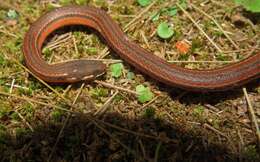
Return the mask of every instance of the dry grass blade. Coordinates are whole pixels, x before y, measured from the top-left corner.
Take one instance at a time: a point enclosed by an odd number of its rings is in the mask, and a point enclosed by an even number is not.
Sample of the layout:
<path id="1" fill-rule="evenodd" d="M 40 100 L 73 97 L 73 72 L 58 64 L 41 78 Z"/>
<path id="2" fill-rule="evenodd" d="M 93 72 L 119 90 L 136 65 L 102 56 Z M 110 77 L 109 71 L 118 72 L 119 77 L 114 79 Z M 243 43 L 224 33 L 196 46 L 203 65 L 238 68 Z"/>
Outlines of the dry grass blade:
<path id="1" fill-rule="evenodd" d="M 260 145 L 260 131 L 256 116 L 252 105 L 246 89 L 247 88 L 243 88 L 243 92 L 245 96 L 248 106 L 248 108 L 251 118 L 253 124 L 256 130 L 256 134 L 258 142 L 259 147 Z"/>
<path id="2" fill-rule="evenodd" d="M 22 10 L 17 7 L 16 7 L 13 5 L 8 3 L 8 2 L 1 0 L 0 1 L 0 8 L 7 9 L 12 9 L 17 11 L 29 20 L 29 22 L 33 22 L 33 21 L 32 17 L 23 12 Z"/>
<path id="3" fill-rule="evenodd" d="M 156 4 L 158 0 L 153 1 L 149 6 L 148 6 L 144 9 L 137 15 L 136 15 L 134 19 L 132 19 L 129 23 L 124 26 L 124 31 L 126 32 L 130 27 L 130 26 L 138 20 L 140 20 L 140 19 L 144 14 L 150 10 L 150 8 Z"/>
<path id="4" fill-rule="evenodd" d="M 190 4 L 191 6 L 198 11 L 203 14 L 215 23 L 216 25 L 220 30 L 226 37 L 237 50 L 238 50 L 240 49 L 238 45 L 233 41 L 227 33 L 225 30 L 224 32 L 224 30 L 214 18 L 199 8 L 195 5 L 191 3 Z"/>
<path id="5" fill-rule="evenodd" d="M 218 134 L 228 139 L 228 138 L 225 134 L 213 127 L 206 123 L 202 125 L 204 126 L 204 127 L 209 129 Z"/>
<path id="6" fill-rule="evenodd" d="M 9 36 L 13 37 L 17 39 L 20 37 L 12 33 L 7 30 L 2 26 L 0 26 L 0 33 L 2 33 Z"/>
<path id="7" fill-rule="evenodd" d="M 108 109 L 109 108 L 111 103 L 116 96 L 119 92 L 120 91 L 116 91 L 103 105 L 103 106 L 94 113 L 94 116 L 100 116 L 104 114 Z"/>
<path id="8" fill-rule="evenodd" d="M 198 24 L 192 17 L 180 4 L 176 3 L 176 4 L 183 12 L 193 23 L 200 31 L 209 41 L 218 51 L 218 52 L 223 53 L 223 51 L 218 46 L 205 32 Z"/>
<path id="9" fill-rule="evenodd" d="M 117 138 L 115 137 L 104 128 L 99 125 L 95 120 L 96 119 L 91 119 L 90 117 L 90 119 L 94 125 L 104 132 L 106 134 L 112 139 L 118 143 L 130 153 L 134 155 L 134 156 L 138 158 L 138 157 L 135 151 L 134 151 L 124 144 Z"/>
<path id="10" fill-rule="evenodd" d="M 196 64 L 205 63 L 210 63 L 214 64 L 221 63 L 233 63 L 236 61 L 184 61 L 172 60 L 174 61 L 169 61 L 167 62 L 174 63 L 198 63 Z"/>
<path id="11" fill-rule="evenodd" d="M 132 94 L 137 95 L 137 92 L 124 88 L 117 86 L 104 82 L 95 80 L 94 82 L 98 84 L 102 85 L 106 87 L 111 88 L 122 91 Z"/>
<path id="12" fill-rule="evenodd" d="M 12 94 L 7 93 L 5 92 L 1 92 L 0 90 L 0 95 L 8 96 L 11 97 L 26 101 L 29 101 L 37 104 L 46 106 L 58 109 L 64 111 L 72 113 L 76 113 L 72 111 L 71 111 L 67 109 L 62 108 L 62 107 L 47 103 L 38 101 L 35 100 L 24 96 L 23 97 Z"/>
<path id="13" fill-rule="evenodd" d="M 56 139 L 56 141 L 48 158 L 48 161 L 51 161 L 52 156 L 54 152 L 56 149 L 58 143 L 60 139 L 67 124 L 71 116 L 71 115 L 69 112 L 68 115 L 65 120 L 59 133 Z M 82 90 L 85 85 L 84 83 L 83 83 L 80 88 L 72 104 L 73 105 L 75 104 L 79 96 L 82 91 Z M 72 106 L 70 110 L 72 111 Z"/>
<path id="14" fill-rule="evenodd" d="M 150 10 L 150 8 L 156 4 L 158 0 L 156 0 L 153 2 L 148 6 L 141 12 L 137 15 L 135 16 L 134 17 L 129 23 L 125 25 L 123 29 L 125 33 L 127 31 L 131 28 L 131 26 L 136 24 L 144 14 Z M 101 52 L 103 53 L 99 55 L 98 58 L 103 58 L 110 53 L 107 51 L 110 49 L 107 47 Z"/>
<path id="15" fill-rule="evenodd" d="M 155 155 L 154 162 L 158 162 L 160 149 L 162 144 L 163 143 L 159 142 L 156 148 Z"/>
<path id="16" fill-rule="evenodd" d="M 105 125 L 112 128 L 125 132 L 138 136 L 142 137 L 156 140 L 164 142 L 168 142 L 177 143 L 177 141 L 172 139 L 166 138 L 168 139 L 164 138 L 158 137 L 142 133 L 136 132 L 137 131 L 132 131 L 128 129 L 120 127 L 110 123 L 102 121 L 103 120 L 97 120 L 96 118 L 96 121 Z"/>
<path id="17" fill-rule="evenodd" d="M 26 67 L 23 65 L 17 60 L 13 58 L 10 58 L 9 60 L 14 62 L 21 67 L 26 71 L 29 73 L 38 80 L 44 85 L 52 91 L 58 96 L 64 100 L 64 102 L 65 100 L 67 104 L 70 104 L 70 101 L 64 97 L 64 96 L 59 93 L 53 88 L 48 84 L 33 73 Z M 7 56 L 6 58 L 8 58 Z"/>

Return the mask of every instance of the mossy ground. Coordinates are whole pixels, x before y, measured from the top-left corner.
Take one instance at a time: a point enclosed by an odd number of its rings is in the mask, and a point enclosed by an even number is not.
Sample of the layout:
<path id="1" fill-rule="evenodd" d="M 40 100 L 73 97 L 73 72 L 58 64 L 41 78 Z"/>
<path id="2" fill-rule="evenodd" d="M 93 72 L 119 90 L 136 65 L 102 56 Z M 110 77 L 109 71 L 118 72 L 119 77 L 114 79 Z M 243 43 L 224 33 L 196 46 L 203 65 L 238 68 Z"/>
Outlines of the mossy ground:
<path id="1" fill-rule="evenodd" d="M 56 7 L 67 4 L 84 3 L 104 9 L 123 29 L 130 21 L 135 20 L 128 28 L 126 33 L 132 41 L 151 51 L 156 55 L 169 61 L 178 60 L 177 64 L 193 69 L 216 68 L 249 56 L 259 50 L 259 40 L 260 23 L 259 15 L 248 13 L 230 1 L 218 0 L 204 1 L 200 0 L 192 1 L 194 6 L 188 5 L 187 11 L 221 50 L 216 49 L 180 9 L 174 17 L 162 13 L 157 21 L 151 21 L 151 15 L 164 9 L 174 6 L 177 1 L 166 1 L 160 0 L 142 15 L 136 19 L 137 15 L 147 8 L 139 6 L 136 0 L 113 0 L 59 1 L 43 0 L 39 1 L 29 0 L 20 1 L 0 0 L 0 127 L 0 161 L 103 161 L 119 162 L 126 161 L 155 161 L 159 162 L 186 161 L 259 161 L 260 157 L 255 128 L 251 120 L 244 94 L 241 88 L 221 93 L 193 93 L 166 86 L 142 74 L 124 62 L 124 75 L 117 79 L 113 78 L 109 70 L 98 82 L 88 84 L 58 85 L 50 85 L 52 89 L 35 78 L 23 67 L 24 63 L 23 56 L 21 49 L 23 38 L 31 23 L 44 13 Z M 50 38 L 42 52 L 47 62 L 57 62 L 85 57 L 95 59 L 104 59 L 108 62 L 117 62 L 120 58 L 112 52 L 106 53 L 106 44 L 99 39 L 96 35 L 80 27 L 75 29 L 71 27 L 58 31 Z M 260 109 L 260 88 L 256 81 L 247 86 L 247 91 L 259 123 Z M 156 96 L 150 103 L 140 104 L 134 93 L 135 87 L 140 84 L 148 86 Z M 156 29 L 160 22 L 167 22 L 173 25 L 175 36 L 166 41 L 157 38 Z M 192 50 L 185 54 L 178 53 L 175 47 L 176 41 L 187 41 L 190 45 Z M 16 18 L 11 20 L 7 16 L 11 9 L 15 9 L 19 14 Z M 220 28 L 200 10 L 211 16 L 224 29 Z M 130 80 L 126 78 L 130 71 L 135 76 Z M 223 30 L 227 33 L 231 40 L 223 34 Z M 104 86 L 104 82 L 115 86 Z"/>

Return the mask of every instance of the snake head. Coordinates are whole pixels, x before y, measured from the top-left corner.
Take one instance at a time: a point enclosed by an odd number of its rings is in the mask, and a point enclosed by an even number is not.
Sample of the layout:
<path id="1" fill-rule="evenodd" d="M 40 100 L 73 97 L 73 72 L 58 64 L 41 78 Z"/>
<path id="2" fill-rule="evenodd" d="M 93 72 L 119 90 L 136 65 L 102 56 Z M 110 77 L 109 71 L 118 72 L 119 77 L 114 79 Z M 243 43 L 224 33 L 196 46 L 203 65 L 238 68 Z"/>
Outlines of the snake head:
<path id="1" fill-rule="evenodd" d="M 63 79 L 67 82 L 71 83 L 75 82 L 86 81 L 94 80 L 96 78 L 104 74 L 105 73 L 106 65 L 99 61 L 87 60 L 75 60 L 63 64 L 63 69 L 67 69 L 66 70 L 64 73 L 64 77 Z"/>

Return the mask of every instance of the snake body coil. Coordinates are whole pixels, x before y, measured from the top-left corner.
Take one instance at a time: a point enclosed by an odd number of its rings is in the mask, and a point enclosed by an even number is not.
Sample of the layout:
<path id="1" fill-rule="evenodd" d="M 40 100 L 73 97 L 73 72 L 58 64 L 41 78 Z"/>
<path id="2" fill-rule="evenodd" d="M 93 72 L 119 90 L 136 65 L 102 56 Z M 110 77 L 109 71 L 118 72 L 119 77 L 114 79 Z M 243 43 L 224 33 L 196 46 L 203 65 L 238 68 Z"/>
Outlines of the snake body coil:
<path id="1" fill-rule="evenodd" d="M 23 51 L 25 58 L 26 64 L 33 73 L 45 81 L 55 83 L 71 83 L 93 79 L 105 72 L 106 67 L 104 64 L 98 61 L 82 60 L 77 60 L 51 65 L 46 63 L 42 57 L 41 50 L 44 42 L 48 35 L 57 29 L 65 26 L 74 25 L 83 25 L 94 29 L 102 35 L 110 48 L 111 48 L 124 60 L 142 72 L 159 81 L 172 86 L 177 87 L 191 91 L 218 91 L 227 90 L 241 85 L 260 77 L 260 52 L 242 61 L 221 68 L 209 70 L 192 70 L 184 68 L 171 64 L 160 58 L 154 55 L 138 45 L 130 41 L 120 28 L 105 11 L 91 7 L 70 6 L 56 9 L 46 14 L 37 20 L 31 27 L 25 37 L 23 47 Z"/>

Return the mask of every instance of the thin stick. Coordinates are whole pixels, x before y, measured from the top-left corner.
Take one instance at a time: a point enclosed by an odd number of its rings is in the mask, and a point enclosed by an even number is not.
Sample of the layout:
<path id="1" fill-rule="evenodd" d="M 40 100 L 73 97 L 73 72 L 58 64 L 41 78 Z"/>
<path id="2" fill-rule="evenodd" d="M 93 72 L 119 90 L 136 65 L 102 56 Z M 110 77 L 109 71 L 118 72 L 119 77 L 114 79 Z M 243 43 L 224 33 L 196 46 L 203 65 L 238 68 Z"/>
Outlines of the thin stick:
<path id="1" fill-rule="evenodd" d="M 159 142 L 156 148 L 154 160 L 154 162 L 158 162 L 158 159 L 160 150 L 162 143 L 163 142 Z"/>
<path id="2" fill-rule="evenodd" d="M 10 31 L 0 29 L 0 32 L 6 35 L 12 36 L 13 37 L 17 39 L 20 38 L 18 36 L 9 32 Z"/>
<path id="3" fill-rule="evenodd" d="M 107 64 L 121 63 L 123 62 L 123 61 L 119 59 L 88 59 L 86 60 L 100 61 L 101 61 Z"/>
<path id="4" fill-rule="evenodd" d="M 150 135 L 149 135 L 142 133 L 141 133 L 134 131 L 129 130 L 125 128 L 120 127 L 110 123 L 106 122 L 105 122 L 101 120 L 96 119 L 97 122 L 98 120 L 98 122 L 103 124 L 107 126 L 121 131 L 132 134 L 138 136 L 147 138 L 161 141 L 166 142 L 171 142 L 175 143 L 177 142 L 176 140 L 168 139 L 169 138 L 165 139 L 167 138 L 163 139 L 163 138 Z"/>
<path id="5" fill-rule="evenodd" d="M 150 49 L 150 47 L 147 37 L 145 35 L 144 31 L 142 30 L 141 29 L 140 33 L 147 47 Z"/>
<path id="6" fill-rule="evenodd" d="M 204 127 L 209 129 L 218 134 L 228 139 L 228 138 L 225 134 L 218 130 L 206 123 L 202 125 L 204 126 Z"/>
<path id="7" fill-rule="evenodd" d="M 146 157 L 146 152 L 143 144 L 141 140 L 139 138 L 138 142 L 140 146 L 141 150 L 143 154 L 143 157 Z"/>
<path id="8" fill-rule="evenodd" d="M 13 86 L 13 88 L 20 88 L 25 90 L 29 90 L 29 88 L 27 87 L 22 86 L 14 84 L 15 85 L 12 85 L 7 83 L 4 85 L 9 86 L 11 86 L 9 87 Z"/>
<path id="9" fill-rule="evenodd" d="M 32 17 L 26 14 L 20 9 L 19 8 L 14 6 L 14 5 L 8 3 L 8 2 L 1 0 L 0 1 L 0 8 L 7 9 L 5 8 L 10 9 L 11 9 L 15 10 L 21 14 L 22 15 L 30 21 L 28 22 L 32 22 L 33 21 Z"/>
<path id="10" fill-rule="evenodd" d="M 76 54 L 77 56 L 79 54 L 77 44 L 75 37 L 76 36 L 72 36 L 74 46 Z"/>
<path id="11" fill-rule="evenodd" d="M 148 106 L 157 100 L 160 96 L 161 95 L 158 95 L 155 97 L 150 101 L 142 106 L 141 109 L 142 109 Z"/>
<path id="12" fill-rule="evenodd" d="M 13 79 L 11 84 L 10 87 L 9 93 L 12 93 L 15 81 L 15 79 Z"/>
<path id="13" fill-rule="evenodd" d="M 129 148 L 129 147 L 122 143 L 121 142 L 118 138 L 114 137 L 111 133 L 104 128 L 99 125 L 98 124 L 96 121 L 96 120 L 90 118 L 90 119 L 94 124 L 94 125 L 100 129 L 112 139 L 118 143 L 130 153 L 137 157 L 136 152 L 135 152 Z"/>
<path id="14" fill-rule="evenodd" d="M 143 12 L 141 12 L 137 15 L 136 15 L 134 19 L 132 19 L 129 23 L 125 25 L 124 30 L 126 32 L 134 22 L 140 19 L 146 12 L 150 10 L 150 8 L 156 4 L 158 0 L 156 0 L 153 2 L 148 6 L 144 9 L 141 11 Z"/>
<path id="15" fill-rule="evenodd" d="M 123 27 L 124 32 L 128 31 L 130 29 L 131 25 L 133 25 L 137 20 L 141 20 L 140 19 L 145 13 L 149 11 L 150 8 L 154 5 L 155 5 L 158 0 L 156 0 L 148 6 L 137 15 L 135 15 L 135 17 L 127 24 Z M 103 58 L 110 53 L 107 51 L 110 49 L 107 47 L 101 52 L 103 53 L 99 55 L 98 58 Z"/>
<path id="16" fill-rule="evenodd" d="M 219 53 L 223 53 L 223 52 L 220 48 L 204 31 L 197 23 L 185 9 L 183 9 L 183 7 L 177 3 L 176 4 L 183 12 L 194 24 L 200 31 L 209 41 L 218 51 Z"/>
<path id="17" fill-rule="evenodd" d="M 65 102 L 66 100 L 66 104 L 70 105 L 70 104 L 69 100 L 64 97 L 64 96 L 59 93 L 53 88 L 44 81 L 37 76 L 33 73 L 26 67 L 23 65 L 17 60 L 13 58 L 8 59 L 12 61 L 13 61 L 21 67 L 26 71 L 36 78 L 38 80 L 44 85 L 51 90 L 58 96 L 64 100 Z M 6 58 L 8 58 L 7 56 Z"/>
<path id="18" fill-rule="evenodd" d="M 5 92 L 1 92 L 0 90 L 0 95 L 8 96 L 11 97 L 26 101 L 28 101 L 38 104 L 46 106 L 51 107 L 64 111 L 72 113 L 76 113 L 75 112 L 68 110 L 59 106 L 57 106 L 52 104 L 44 103 L 46 102 L 37 101 L 33 99 L 23 96 L 23 97 L 12 94 L 7 93 Z"/>
<path id="19" fill-rule="evenodd" d="M 137 95 L 137 92 L 124 88 L 113 85 L 108 83 L 96 80 L 94 82 L 98 84 L 102 85 L 106 87 L 115 89 L 126 92 L 132 94 Z"/>
<path id="20" fill-rule="evenodd" d="M 256 134 L 258 142 L 259 147 L 260 145 L 260 132 L 259 127 L 256 116 L 255 117 L 255 113 L 250 100 L 247 92 L 246 88 L 243 88 L 243 92 L 245 96 L 248 106 L 250 115 L 251 115 L 251 119 L 254 126 L 256 130 Z"/>
<path id="21" fill-rule="evenodd" d="M 103 106 L 94 113 L 94 116 L 98 115 L 99 116 L 103 115 L 108 109 L 111 104 L 111 103 L 115 97 L 119 92 L 118 90 L 103 104 Z"/>
<path id="22" fill-rule="evenodd" d="M 169 61 L 167 62 L 174 63 L 214 63 L 212 64 L 217 63 L 233 63 L 237 61 L 184 61 L 172 60 L 174 61 Z"/>
<path id="23" fill-rule="evenodd" d="M 56 149 L 58 142 L 59 142 L 65 128 L 71 116 L 71 114 L 69 113 L 65 120 L 61 129 L 59 133 L 55 143 L 49 156 L 47 161 L 50 161 L 54 152 Z M 73 105 L 75 104 L 79 96 L 82 91 L 82 90 L 85 85 L 84 83 L 83 83 L 80 88 L 72 104 Z M 71 109 L 69 110 L 72 110 L 72 106 Z"/>
<path id="24" fill-rule="evenodd" d="M 55 39 L 53 42 L 48 43 L 48 45 L 44 48 L 48 48 L 52 50 L 58 47 L 59 44 L 67 42 L 70 38 L 71 40 L 71 33 L 67 33 L 69 34 L 64 34 L 58 37 L 56 41 Z"/>
<path id="25" fill-rule="evenodd" d="M 28 123 L 25 118 L 17 111 L 15 111 L 18 115 L 29 128 L 33 133 L 34 131 L 34 130 L 30 124 L 29 125 L 29 121 Z"/>
<path id="26" fill-rule="evenodd" d="M 190 3 L 191 6 L 198 11 L 203 14 L 214 22 L 216 25 L 226 37 L 237 50 L 238 50 L 240 49 L 238 45 L 233 41 L 227 33 L 227 32 L 223 30 L 223 28 L 219 24 L 213 17 L 209 15 L 205 12 L 193 4 Z"/>
<path id="27" fill-rule="evenodd" d="M 226 8 L 227 6 L 220 2 L 218 2 L 214 0 L 210 0 L 212 3 L 221 7 Z"/>

